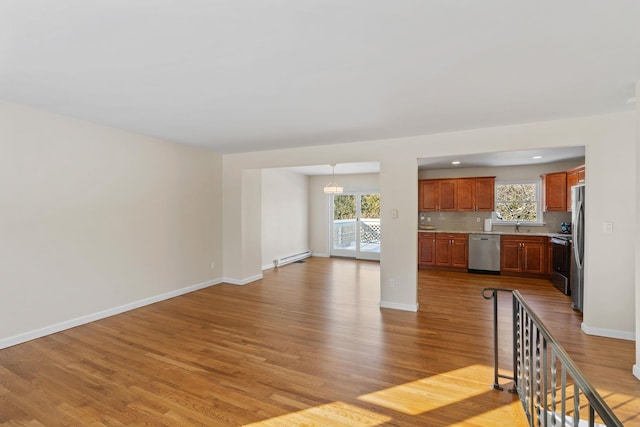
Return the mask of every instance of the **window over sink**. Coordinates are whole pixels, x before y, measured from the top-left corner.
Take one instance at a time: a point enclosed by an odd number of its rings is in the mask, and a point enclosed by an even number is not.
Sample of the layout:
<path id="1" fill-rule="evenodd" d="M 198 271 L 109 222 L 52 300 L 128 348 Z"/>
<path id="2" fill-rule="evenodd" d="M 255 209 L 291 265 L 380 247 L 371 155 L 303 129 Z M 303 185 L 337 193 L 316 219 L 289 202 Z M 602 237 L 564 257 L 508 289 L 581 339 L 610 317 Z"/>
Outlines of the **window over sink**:
<path id="1" fill-rule="evenodd" d="M 496 224 L 511 224 L 542 225 L 541 183 L 538 179 L 531 181 L 522 181 L 496 182 L 495 187 L 495 211 L 493 214 L 493 219 Z"/>

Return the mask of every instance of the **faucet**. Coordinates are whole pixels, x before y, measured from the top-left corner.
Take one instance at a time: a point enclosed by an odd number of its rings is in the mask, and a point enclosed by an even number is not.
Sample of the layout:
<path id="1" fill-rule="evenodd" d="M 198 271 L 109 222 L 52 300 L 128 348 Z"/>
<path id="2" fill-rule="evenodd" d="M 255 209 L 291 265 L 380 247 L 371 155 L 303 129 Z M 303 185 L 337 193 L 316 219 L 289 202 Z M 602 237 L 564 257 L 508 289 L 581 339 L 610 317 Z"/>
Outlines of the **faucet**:
<path id="1" fill-rule="evenodd" d="M 518 233 L 520 232 L 520 227 L 521 223 L 520 220 L 520 216 L 518 216 L 516 221 L 515 228 L 515 232 Z"/>

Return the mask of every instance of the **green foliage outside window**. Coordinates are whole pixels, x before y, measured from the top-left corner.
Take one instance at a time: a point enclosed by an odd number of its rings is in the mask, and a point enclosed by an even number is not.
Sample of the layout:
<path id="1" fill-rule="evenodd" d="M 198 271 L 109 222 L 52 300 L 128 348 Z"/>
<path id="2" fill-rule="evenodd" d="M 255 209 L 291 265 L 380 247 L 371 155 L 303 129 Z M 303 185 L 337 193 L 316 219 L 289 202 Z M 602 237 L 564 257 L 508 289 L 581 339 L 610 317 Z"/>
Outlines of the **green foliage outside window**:
<path id="1" fill-rule="evenodd" d="M 361 196 L 361 218 L 371 218 L 376 219 L 380 218 L 380 194 L 367 194 Z"/>
<path id="2" fill-rule="evenodd" d="M 533 222 L 538 221 L 538 216 L 537 183 L 519 183 L 515 184 L 506 183 L 502 184 L 496 184 L 495 190 L 496 217 L 498 221 L 510 221 Z"/>
<path id="3" fill-rule="evenodd" d="M 334 219 L 338 220 L 347 219 L 355 219 L 356 195 L 342 195 L 334 195 Z M 380 198 L 379 194 L 366 194 L 361 196 L 361 218 L 373 218 L 378 219 L 380 216 Z"/>

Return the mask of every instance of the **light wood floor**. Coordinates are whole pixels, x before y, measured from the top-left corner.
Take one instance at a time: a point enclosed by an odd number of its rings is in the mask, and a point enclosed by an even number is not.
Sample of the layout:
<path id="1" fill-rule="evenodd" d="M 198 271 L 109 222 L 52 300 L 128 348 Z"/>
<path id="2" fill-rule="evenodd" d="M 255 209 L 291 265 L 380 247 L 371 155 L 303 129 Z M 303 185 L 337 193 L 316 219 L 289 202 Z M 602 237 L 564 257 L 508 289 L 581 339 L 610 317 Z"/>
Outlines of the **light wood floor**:
<path id="1" fill-rule="evenodd" d="M 640 425 L 640 383 L 631 375 L 635 343 L 589 336 L 580 332 L 580 316 L 570 309 L 568 299 L 545 281 L 444 272 L 419 271 L 419 313 L 379 309 L 379 264 L 337 259 L 314 258 L 265 273 L 264 280 L 242 287 L 222 284 L 0 351 L 0 422 L 4 425 L 54 426 L 61 425 L 250 425 L 254 426 L 335 425 L 515 426 L 526 425 L 520 405 L 510 393 L 491 390 L 492 376 L 491 303 L 480 298 L 480 289 L 486 286 L 518 288 L 627 426 Z"/>

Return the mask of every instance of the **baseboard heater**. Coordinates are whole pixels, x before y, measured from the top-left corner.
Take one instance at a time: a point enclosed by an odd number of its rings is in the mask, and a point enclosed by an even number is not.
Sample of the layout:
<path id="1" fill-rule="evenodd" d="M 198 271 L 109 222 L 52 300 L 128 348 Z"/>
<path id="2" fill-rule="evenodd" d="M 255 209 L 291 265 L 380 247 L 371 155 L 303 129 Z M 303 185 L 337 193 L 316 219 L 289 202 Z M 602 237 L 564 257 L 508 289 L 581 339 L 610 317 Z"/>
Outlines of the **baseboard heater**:
<path id="1" fill-rule="evenodd" d="M 291 263 L 307 258 L 311 256 L 311 251 L 305 251 L 303 252 L 279 258 L 274 259 L 274 266 L 276 267 L 280 267 L 287 264 Z"/>

